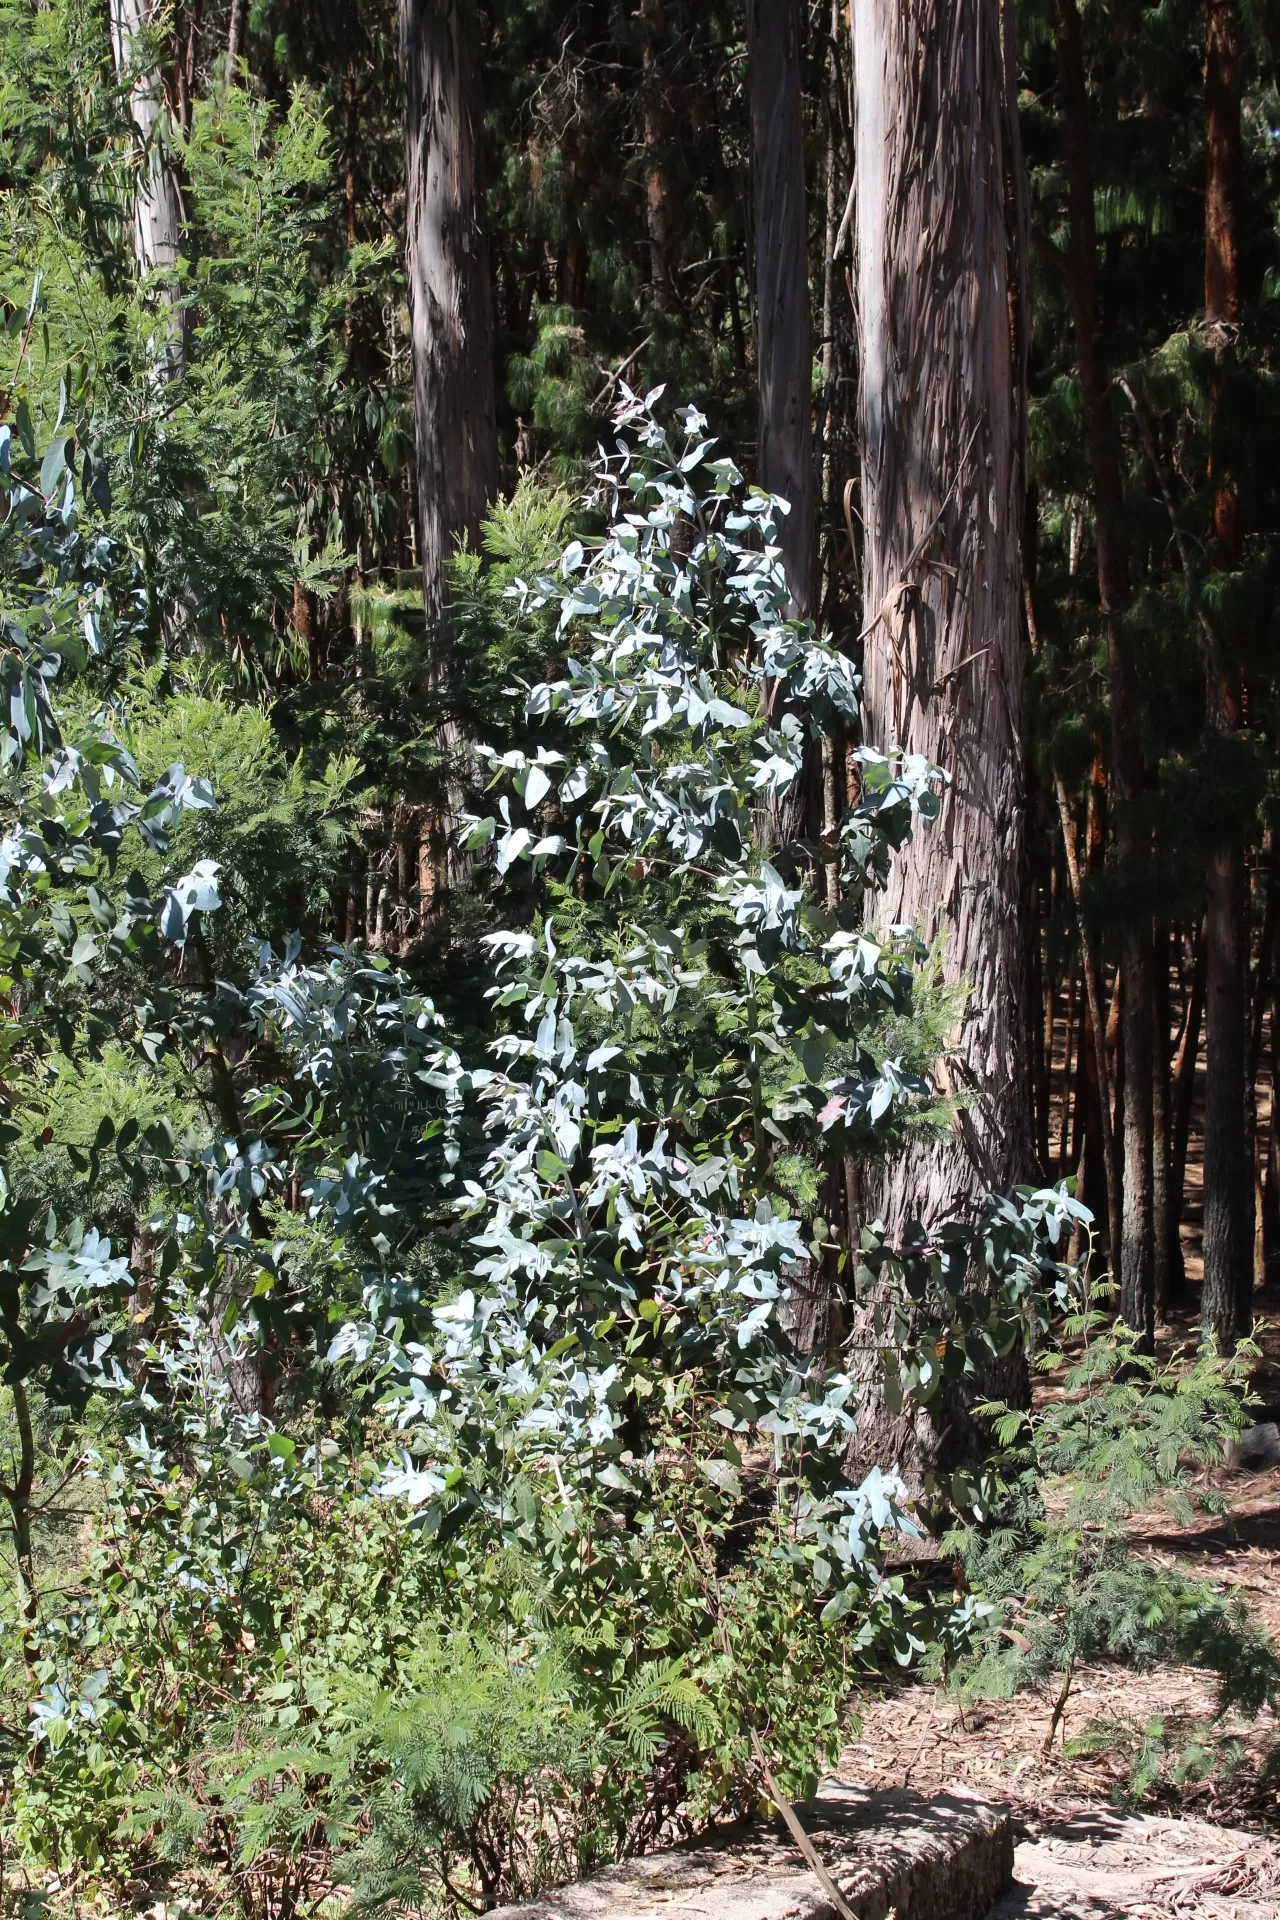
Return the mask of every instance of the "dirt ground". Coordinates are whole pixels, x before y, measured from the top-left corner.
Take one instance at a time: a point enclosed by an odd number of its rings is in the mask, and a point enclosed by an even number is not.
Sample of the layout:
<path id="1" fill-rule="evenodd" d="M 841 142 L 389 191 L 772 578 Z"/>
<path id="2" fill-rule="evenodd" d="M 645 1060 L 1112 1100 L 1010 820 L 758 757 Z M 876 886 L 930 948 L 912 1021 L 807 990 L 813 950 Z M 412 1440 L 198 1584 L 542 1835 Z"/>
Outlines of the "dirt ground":
<path id="1" fill-rule="evenodd" d="M 1054 1747 L 1044 1750 L 1053 1705 L 1046 1694 L 967 1706 L 922 1684 L 906 1685 L 864 1704 L 861 1730 L 840 1758 L 841 1777 L 870 1787 L 907 1786 L 926 1792 L 960 1784 L 1012 1807 L 1016 1824 L 1018 1889 L 992 1919 L 1056 1915 L 1102 1920 L 1102 1916 L 1203 1916 L 1208 1920 L 1280 1920 L 1280 1771 L 1270 1777 L 1266 1763 L 1273 1749 L 1280 1758 L 1280 1722 L 1270 1712 L 1251 1725 L 1219 1724 L 1216 1735 L 1241 1740 L 1245 1758 L 1232 1775 L 1157 1790 L 1135 1810 L 1126 1791 L 1139 1730 L 1156 1718 L 1172 1728 L 1213 1720 L 1213 1685 L 1197 1670 L 1162 1667 L 1143 1673 L 1111 1667 L 1081 1670 Z M 1258 1623 L 1280 1641 L 1280 1465 L 1257 1471 L 1214 1469 L 1201 1479 L 1226 1495 L 1231 1509 L 1222 1521 L 1201 1516 L 1183 1528 L 1161 1509 L 1142 1518 L 1134 1528 L 1140 1551 L 1244 1597 Z M 1280 1420 L 1280 1289 L 1270 1289 L 1257 1301 L 1263 1358 L 1254 1379 L 1259 1419 Z M 1159 1336 L 1164 1350 L 1195 1339 L 1195 1293 Z M 1076 1756 L 1065 1749 L 1090 1729 L 1106 1729 L 1093 1752 Z"/>

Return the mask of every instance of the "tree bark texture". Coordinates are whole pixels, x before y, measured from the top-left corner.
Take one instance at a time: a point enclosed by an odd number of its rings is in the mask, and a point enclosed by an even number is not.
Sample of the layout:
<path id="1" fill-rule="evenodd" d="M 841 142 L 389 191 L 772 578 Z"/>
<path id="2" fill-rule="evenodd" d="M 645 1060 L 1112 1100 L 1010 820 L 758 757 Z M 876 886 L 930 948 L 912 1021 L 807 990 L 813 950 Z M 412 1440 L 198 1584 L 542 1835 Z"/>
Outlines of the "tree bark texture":
<path id="1" fill-rule="evenodd" d="M 657 45 L 666 30 L 663 0 L 640 0 L 640 18 L 646 30 L 641 101 L 646 175 L 646 228 L 649 245 L 651 298 L 656 312 L 667 313 L 677 304 L 676 267 L 677 227 L 674 185 L 670 168 L 669 148 L 673 131 L 673 113 L 663 82 Z"/>
<path id="2" fill-rule="evenodd" d="M 142 278 L 154 272 L 170 274 L 177 265 L 181 241 L 182 207 L 177 174 L 165 150 L 168 120 L 160 79 L 146 43 L 157 9 L 151 0 L 110 0 L 109 20 L 113 55 L 118 74 L 129 84 L 130 109 L 138 150 L 138 165 L 134 201 L 134 255 Z M 165 372 L 171 377 L 181 372 L 186 353 L 180 314 L 162 353 Z"/>
<path id="3" fill-rule="evenodd" d="M 812 414 L 812 335 L 808 272 L 802 101 L 803 24 L 799 0 L 749 0 L 748 25 L 755 250 L 759 411 L 758 477 L 762 486 L 790 503 L 779 533 L 792 608 L 800 618 L 812 615 L 818 584 L 817 505 Z"/>
<path id="4" fill-rule="evenodd" d="M 1223 1350 L 1229 1350 L 1237 1333 L 1247 1332 L 1251 1321 L 1253 1262 L 1253 1181 L 1246 1122 L 1246 1065 L 1248 1017 L 1248 880 L 1244 863 L 1236 846 L 1223 846 L 1210 855 L 1207 880 L 1206 925 L 1207 972 L 1205 1002 L 1206 1048 L 1204 1144 L 1204 1282 L 1201 1319 Z"/>
<path id="5" fill-rule="evenodd" d="M 497 489 L 498 471 L 490 275 L 485 227 L 482 164 L 483 133 L 476 26 L 471 0 L 399 0 L 400 52 L 405 85 L 406 250 L 413 357 L 418 535 L 427 619 L 439 619 L 446 605 L 448 560 L 463 536 L 477 543 L 483 516 Z"/>
<path id="6" fill-rule="evenodd" d="M 1251 1325 L 1254 1207 L 1250 1146 L 1252 1085 L 1247 1084 L 1249 891 L 1242 834 L 1233 827 L 1211 852 L 1207 874 L 1205 927 L 1207 955 L 1204 1186 L 1204 1279 L 1201 1320 L 1225 1351 Z M 1238 228 L 1242 171 L 1241 117 L 1234 18 L 1230 0 L 1206 0 L 1205 23 L 1206 192 L 1205 197 L 1205 318 L 1221 352 L 1239 316 Z M 1212 528 L 1221 564 L 1238 565 L 1242 540 L 1238 498 L 1215 435 L 1221 374 L 1214 377 L 1210 401 L 1210 478 L 1213 491 Z M 1240 679 L 1216 623 L 1208 627 L 1207 704 L 1210 731 L 1225 739 L 1237 732 L 1243 719 Z"/>
<path id="7" fill-rule="evenodd" d="M 1079 928 L 1089 1034 L 1092 1043 L 1094 1072 L 1099 1093 L 1098 1114 L 1106 1187 L 1108 1239 L 1112 1248 L 1120 1244 L 1122 1233 L 1122 1184 L 1114 1134 L 1109 1071 L 1106 1053 L 1106 1024 L 1103 1018 L 1103 974 L 1096 935 L 1084 912 L 1082 878 L 1077 849 L 1074 817 L 1062 778 L 1055 775 L 1055 787 L 1070 885 Z"/>
<path id="8" fill-rule="evenodd" d="M 885 1172 L 878 1209 L 894 1237 L 914 1218 L 933 1223 L 987 1189 L 1005 1189 L 1033 1165 L 1030 1063 L 1024 1043 L 1024 960 L 1021 919 L 1024 818 L 1021 603 L 1022 480 L 1016 455 L 1018 423 L 1009 323 L 1003 144 L 1006 113 L 1001 26 L 996 0 L 925 0 L 907 10 L 887 0 L 853 0 L 857 179 L 857 295 L 863 356 L 861 426 L 866 594 L 866 716 L 870 745 L 927 755 L 950 774 L 939 821 L 919 833 L 897 858 L 875 910 L 880 926 L 908 923 L 944 942 L 943 981 L 968 995 L 956 1035 L 952 1068 L 961 1102 L 957 1130 L 944 1141 L 917 1144 Z"/>
<path id="9" fill-rule="evenodd" d="M 1232 0 L 1207 0 L 1205 15 L 1206 194 L 1205 199 L 1205 304 L 1207 321 L 1233 324 L 1239 320 L 1239 228 L 1242 182 L 1241 109 L 1238 73 L 1238 57 Z"/>
<path id="10" fill-rule="evenodd" d="M 1131 595 L 1118 438 L 1112 413 L 1111 384 L 1102 339 L 1097 292 L 1096 229 L 1080 19 L 1075 0 L 1055 0 L 1054 17 L 1063 93 L 1063 130 L 1070 236 L 1066 273 L 1075 338 L 1087 450 L 1093 479 L 1099 592 L 1106 632 L 1110 692 L 1117 863 L 1123 884 L 1139 882 L 1147 864 L 1139 817 L 1143 780 L 1136 669 L 1122 619 Z M 1151 929 L 1139 913 L 1129 912 L 1122 943 L 1124 1083 L 1123 1140 L 1123 1214 L 1121 1247 L 1112 1249 L 1122 1312 L 1133 1329 L 1150 1342 L 1154 1330 L 1153 979 Z"/>
<path id="11" fill-rule="evenodd" d="M 1169 1214 L 1166 1223 L 1171 1297 L 1177 1300 L 1186 1294 L 1186 1278 L 1180 1231 L 1196 1071 L 1200 1048 L 1207 975 L 1207 951 L 1203 932 L 1197 932 L 1186 1018 L 1172 1068 L 1172 1134 L 1169 1191 Z"/>
<path id="12" fill-rule="evenodd" d="M 228 88 L 234 84 L 238 64 L 243 46 L 246 0 L 232 0 L 227 41 L 225 81 Z"/>
<path id="13" fill-rule="evenodd" d="M 1172 1166 L 1171 1141 L 1172 1112 L 1169 1043 L 1171 1012 L 1169 980 L 1170 958 L 1170 932 L 1167 924 L 1158 927 L 1154 946 L 1153 1091 L 1153 1202 L 1155 1229 L 1153 1248 L 1153 1302 L 1154 1324 L 1166 1321 L 1171 1291 L 1171 1269 L 1169 1240 L 1165 1225 L 1172 1207 L 1170 1190 Z"/>

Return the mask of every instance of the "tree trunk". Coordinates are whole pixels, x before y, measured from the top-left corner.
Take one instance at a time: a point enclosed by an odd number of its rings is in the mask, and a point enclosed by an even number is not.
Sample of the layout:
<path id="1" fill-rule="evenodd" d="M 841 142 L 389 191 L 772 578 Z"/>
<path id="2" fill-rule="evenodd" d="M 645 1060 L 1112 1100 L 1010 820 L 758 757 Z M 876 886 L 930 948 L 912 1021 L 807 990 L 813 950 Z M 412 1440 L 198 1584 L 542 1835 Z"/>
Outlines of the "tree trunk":
<path id="1" fill-rule="evenodd" d="M 904 921 L 943 943 L 944 983 L 968 995 L 955 1032 L 952 1070 L 964 1104 L 951 1137 L 910 1147 L 885 1174 L 878 1209 L 894 1237 L 914 1218 L 932 1224 L 987 1189 L 1006 1189 L 1033 1165 L 1030 1065 L 1024 1045 L 1022 903 L 1024 834 L 1021 595 L 1022 478 L 1018 470 L 1003 201 L 1005 112 L 1001 26 L 996 0 L 925 1 L 907 10 L 883 0 L 853 0 L 857 178 L 857 298 L 863 354 L 861 426 L 866 596 L 866 716 L 871 745 L 925 754 L 949 771 L 940 817 L 899 854 L 873 911 L 881 928 Z"/>
<path id="2" fill-rule="evenodd" d="M 157 10 L 145 0 L 110 0 L 109 20 L 113 55 L 119 76 L 129 84 L 130 108 L 138 150 L 138 167 L 134 199 L 134 255 L 142 279 L 153 273 L 171 276 L 178 262 L 182 223 L 181 197 L 176 173 L 166 153 L 168 118 L 159 75 L 145 42 Z M 160 357 L 165 378 L 175 378 L 182 370 L 185 358 L 184 320 L 180 309 Z M 171 281 L 164 289 L 164 297 L 172 303 L 173 287 Z"/>
<path id="3" fill-rule="evenodd" d="M 794 611 L 801 618 L 812 614 L 818 583 L 818 553 L 812 399 L 812 337 L 808 273 L 802 99 L 803 26 L 799 0 L 749 0 L 748 23 L 756 279 L 759 412 L 758 477 L 763 488 L 789 502 L 790 510 L 779 530 L 787 582 Z"/>
<path id="4" fill-rule="evenodd" d="M 1207 323 L 1234 325 L 1239 319 L 1239 228 L 1242 179 L 1241 113 L 1236 38 L 1232 0 L 1206 0 L 1205 29 L 1206 194 L 1205 199 L 1205 305 Z"/>
<path id="5" fill-rule="evenodd" d="M 1204 1284 L 1201 1319 L 1224 1351 L 1230 1350 L 1238 1333 L 1247 1332 L 1251 1321 L 1252 1282 L 1253 1188 L 1246 1119 L 1248 873 L 1236 847 L 1216 849 L 1209 862 L 1206 913 L 1206 1064 L 1204 1142 Z"/>
<path id="6" fill-rule="evenodd" d="M 1062 1102 L 1059 1119 L 1058 1143 L 1055 1159 L 1055 1176 L 1059 1181 L 1066 1177 L 1069 1165 L 1069 1147 L 1072 1100 L 1071 1095 L 1072 1065 L 1076 1043 L 1077 977 L 1074 967 L 1069 971 L 1062 1087 Z"/>
<path id="7" fill-rule="evenodd" d="M 1170 1211 L 1171 1149 L 1171 1091 L 1169 1050 L 1170 1028 L 1170 999 L 1169 988 L 1170 942 L 1168 925 L 1158 928 L 1154 952 L 1153 1165 L 1153 1204 L 1155 1228 L 1153 1252 L 1153 1299 L 1155 1323 L 1166 1321 L 1171 1291 L 1170 1247 L 1165 1225 Z"/>
<path id="8" fill-rule="evenodd" d="M 1206 939 L 1207 944 L 1203 1323 L 1225 1351 L 1252 1323 L 1253 1190 L 1246 1074 L 1248 1007 L 1249 890 L 1242 835 L 1234 826 L 1211 852 L 1207 880 Z M 1206 144 L 1205 245 L 1205 317 L 1220 353 L 1239 315 L 1238 232 L 1241 173 L 1241 119 L 1234 23 L 1230 0 L 1207 0 L 1205 80 Z M 1213 441 L 1220 377 L 1215 375 L 1210 398 L 1211 484 L 1213 488 L 1213 532 L 1221 561 L 1229 567 L 1238 563 L 1242 539 L 1237 495 Z M 1215 626 L 1209 650 L 1207 700 L 1210 730 L 1223 739 L 1237 733 L 1243 718 L 1240 679 Z"/>
<path id="9" fill-rule="evenodd" d="M 463 536 L 477 544 L 484 514 L 497 489 L 498 469 L 489 259 L 485 233 L 480 72 L 470 0 L 399 0 L 400 52 L 405 84 L 406 264 L 411 322 L 416 440 L 417 526 L 427 620 L 437 622 L 446 607 L 448 561 Z"/>
<path id="10" fill-rule="evenodd" d="M 1038 909 L 1038 893 L 1033 888 L 1031 922 L 1028 931 L 1030 985 L 1028 996 L 1029 1012 L 1040 1011 L 1039 1032 L 1033 1036 L 1035 1047 L 1034 1098 L 1036 1158 L 1042 1180 L 1049 1179 L 1052 1069 L 1057 1019 L 1058 983 L 1043 948 Z M 1056 862 L 1052 871 L 1056 878 Z"/>
<path id="11" fill-rule="evenodd" d="M 1111 700 L 1112 762 L 1116 801 L 1116 852 L 1122 883 L 1132 884 L 1145 870 L 1148 854 L 1137 823 L 1143 776 L 1139 730 L 1137 675 L 1122 617 L 1131 596 L 1119 451 L 1112 414 L 1110 378 L 1102 342 L 1097 298 L 1096 231 L 1081 34 L 1076 0 L 1055 0 L 1054 17 L 1063 92 L 1064 153 L 1068 190 L 1070 241 L 1066 270 L 1075 339 L 1087 449 L 1094 487 L 1098 581 L 1106 632 Z M 1122 948 L 1125 1085 L 1123 1140 L 1124 1190 L 1121 1248 L 1111 1252 L 1125 1320 L 1149 1343 L 1154 1337 L 1154 1236 L 1152 966 L 1150 925 L 1130 914 L 1124 930 Z"/>
<path id="12" fill-rule="evenodd" d="M 1199 1054 L 1206 986 L 1207 960 L 1204 932 L 1197 937 L 1187 1016 L 1174 1063 L 1172 1079 L 1172 1123 L 1171 1168 L 1169 1184 L 1169 1214 L 1165 1224 L 1168 1241 L 1171 1298 L 1178 1299 L 1186 1294 L 1186 1278 L 1180 1231 L 1196 1070 Z"/>
<path id="13" fill-rule="evenodd" d="M 1258 961 L 1251 988 L 1250 1033 L 1246 1068 L 1246 1111 L 1251 1130 L 1254 1194 L 1253 1286 L 1256 1290 L 1266 1285 L 1269 1262 L 1269 1234 L 1267 1222 L 1267 1180 L 1274 1152 L 1270 1136 L 1275 1131 L 1272 1123 L 1264 1156 L 1257 1090 L 1267 1012 L 1271 999 L 1277 931 L 1280 921 L 1278 894 L 1280 878 L 1280 838 L 1272 829 L 1265 874 L 1265 902 L 1258 951 Z M 1274 1098 L 1269 1092 L 1269 1119 L 1274 1122 Z"/>
<path id="14" fill-rule="evenodd" d="M 1106 1045 L 1106 1027 L 1102 1015 L 1103 993 L 1103 972 L 1095 934 L 1085 917 L 1080 870 L 1071 805 L 1061 778 L 1055 776 L 1055 787 L 1071 890 L 1079 927 L 1088 1029 L 1093 1046 L 1094 1081 L 1098 1094 L 1098 1122 L 1104 1169 L 1109 1245 L 1113 1252 L 1120 1243 L 1122 1231 L 1121 1179 L 1115 1140 Z"/>
<path id="15" fill-rule="evenodd" d="M 1270 1058 L 1270 1087 L 1267 1165 L 1264 1184 L 1263 1229 L 1264 1258 L 1269 1279 L 1280 1256 L 1280 1135 L 1277 1128 L 1277 1119 L 1280 1114 L 1280 974 L 1273 974 L 1270 1010 L 1271 1037 Z"/>
<path id="16" fill-rule="evenodd" d="M 643 54 L 642 115 L 646 176 L 646 227 L 649 245 L 651 295 L 655 311 L 667 314 L 677 303 L 675 266 L 677 231 L 674 189 L 669 164 L 668 148 L 672 137 L 672 112 L 659 67 L 654 41 L 665 33 L 664 0 L 640 0 L 640 17 L 647 32 Z"/>
<path id="17" fill-rule="evenodd" d="M 31 1508 L 35 1482 L 36 1452 L 34 1428 L 25 1383 L 16 1379 L 10 1387 L 19 1442 L 13 1481 L 0 1489 L 10 1509 L 16 1589 L 16 1608 L 25 1669 L 30 1676 L 34 1668 L 36 1652 L 36 1631 L 39 1619 L 39 1600 L 35 1571 L 31 1521 Z"/>
<path id="18" fill-rule="evenodd" d="M 234 84 L 238 64 L 242 50 L 246 5 L 246 0 L 232 0 L 227 42 L 225 77 L 225 84 L 229 88 Z"/>

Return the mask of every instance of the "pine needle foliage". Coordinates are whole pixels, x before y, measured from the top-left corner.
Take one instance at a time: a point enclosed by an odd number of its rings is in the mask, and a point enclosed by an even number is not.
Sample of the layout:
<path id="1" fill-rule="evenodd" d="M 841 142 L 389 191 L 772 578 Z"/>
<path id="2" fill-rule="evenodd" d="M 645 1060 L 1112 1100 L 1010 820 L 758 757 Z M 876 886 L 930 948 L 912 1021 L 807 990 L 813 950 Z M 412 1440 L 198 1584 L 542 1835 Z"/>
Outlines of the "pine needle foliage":
<path id="1" fill-rule="evenodd" d="M 1257 1350 L 1245 1342 L 1228 1358 L 1207 1345 L 1160 1359 L 1141 1352 L 1136 1335 L 1109 1313 L 1110 1283 L 1094 1281 L 1064 1318 L 1059 1341 L 1036 1358 L 1039 1372 L 1056 1377 L 1053 1397 L 1030 1413 L 992 1402 L 981 1410 L 992 1421 L 1000 1450 L 989 1464 L 978 1506 L 945 1540 L 979 1602 L 977 1634 L 946 1675 L 962 1697 L 1007 1698 L 1024 1687 L 1042 1690 L 1050 1704 L 1046 1751 L 1064 1724 L 1077 1672 L 1086 1665 L 1113 1662 L 1142 1669 L 1163 1661 L 1201 1669 L 1215 1679 L 1217 1719 L 1233 1711 L 1254 1717 L 1280 1700 L 1280 1656 L 1240 1600 L 1143 1553 L 1130 1523 L 1162 1502 L 1175 1523 L 1188 1523 L 1196 1509 L 1222 1514 L 1223 1496 L 1194 1483 L 1248 1423 L 1248 1378 Z M 1151 1784 L 1149 1734 L 1132 1779 Z"/>

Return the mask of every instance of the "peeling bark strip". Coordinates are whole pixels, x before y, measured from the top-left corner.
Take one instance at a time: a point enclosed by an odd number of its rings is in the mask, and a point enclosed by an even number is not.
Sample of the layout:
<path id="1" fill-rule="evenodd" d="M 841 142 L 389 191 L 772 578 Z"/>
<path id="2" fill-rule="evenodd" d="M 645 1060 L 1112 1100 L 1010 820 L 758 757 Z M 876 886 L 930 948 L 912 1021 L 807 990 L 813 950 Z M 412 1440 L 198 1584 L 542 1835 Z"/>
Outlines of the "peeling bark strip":
<path id="1" fill-rule="evenodd" d="M 857 296 L 863 351 L 861 424 L 866 558 L 866 685 L 869 740 L 880 750 L 894 744 L 939 761 L 952 776 L 939 821 L 900 854 L 876 911 L 881 927 L 905 921 L 945 941 L 944 980 L 970 991 L 956 1034 L 953 1073 L 964 1105 L 952 1139 L 916 1145 L 889 1170 L 879 1209 L 894 1237 L 913 1216 L 928 1222 L 987 1188 L 1005 1188 L 1028 1171 L 1033 1157 L 1029 1071 L 1022 1035 L 1023 953 L 1020 906 L 1024 835 L 1020 530 L 1022 506 L 1008 304 L 1003 145 L 1006 111 L 1001 24 L 997 0 L 923 0 L 907 9 L 890 0 L 853 0 L 851 11 L 856 74 Z"/>
<path id="2" fill-rule="evenodd" d="M 477 543 L 483 515 L 498 486 L 490 279 L 482 175 L 483 132 L 474 12 L 469 0 L 399 0 L 400 48 L 405 85 L 406 263 L 411 319 L 416 433 L 417 516 L 427 619 L 438 619 L 445 608 L 447 560 L 464 534 Z"/>

